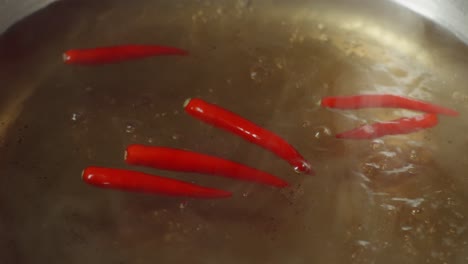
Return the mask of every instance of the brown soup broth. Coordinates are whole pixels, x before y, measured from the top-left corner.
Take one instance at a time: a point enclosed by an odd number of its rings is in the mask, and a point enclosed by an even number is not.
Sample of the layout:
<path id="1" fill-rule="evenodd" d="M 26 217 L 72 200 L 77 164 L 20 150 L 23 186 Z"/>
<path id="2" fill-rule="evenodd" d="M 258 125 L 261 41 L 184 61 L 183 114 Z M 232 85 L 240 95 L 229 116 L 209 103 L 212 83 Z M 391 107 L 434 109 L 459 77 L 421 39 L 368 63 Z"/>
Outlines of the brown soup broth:
<path id="1" fill-rule="evenodd" d="M 19 22 L 0 37 L 0 256 L 2 263 L 296 263 L 466 263 L 468 259 L 468 194 L 468 135 L 467 51 L 464 45 L 439 28 L 420 17 L 392 5 L 394 12 L 381 17 L 372 10 L 339 8 L 340 0 L 329 4 L 313 1 L 294 1 L 296 5 L 274 1 L 151 1 L 74 0 L 59 2 Z M 456 109 L 461 113 L 459 117 L 440 116 L 438 127 L 407 135 L 389 136 L 374 140 L 336 140 L 333 135 L 365 123 L 390 120 L 419 113 L 395 109 L 372 109 L 352 111 L 335 111 L 319 107 L 320 98 L 331 95 L 350 95 L 359 93 L 392 93 L 413 97 Z M 124 148 L 133 143 L 184 148 L 237 161 L 273 173 L 289 182 L 292 186 L 281 190 L 214 176 L 164 171 L 126 165 L 123 160 Z M 287 163 L 270 153 L 235 136 L 195 120 L 185 113 L 182 106 L 185 99 L 196 96 L 223 106 L 284 137 L 310 161 L 318 174 L 314 177 L 295 174 Z M 80 172 L 89 165 L 133 169 L 232 191 L 235 196 L 225 200 L 191 200 L 99 189 L 82 183 Z M 169 45 L 189 50 L 190 57 L 159 57 L 95 67 L 64 65 L 61 57 L 64 50 L 130 43 Z M 387 17 L 394 13 L 401 23 L 389 23 Z"/>

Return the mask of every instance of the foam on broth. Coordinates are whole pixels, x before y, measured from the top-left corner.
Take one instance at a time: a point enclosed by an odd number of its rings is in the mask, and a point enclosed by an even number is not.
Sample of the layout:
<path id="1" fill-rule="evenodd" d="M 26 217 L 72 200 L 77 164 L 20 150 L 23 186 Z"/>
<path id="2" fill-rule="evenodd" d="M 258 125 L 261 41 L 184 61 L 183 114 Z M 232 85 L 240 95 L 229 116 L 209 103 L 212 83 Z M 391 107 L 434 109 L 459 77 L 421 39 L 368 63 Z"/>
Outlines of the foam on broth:
<path id="1" fill-rule="evenodd" d="M 192 3 L 144 1 L 134 4 L 123 1 L 83 1 L 63 1 L 21 22 L 0 38 L 1 122 L 0 189 L 0 258 L 9 263 L 182 263 L 341 263 L 463 263 L 468 260 L 466 220 L 468 213 L 465 172 L 467 167 L 468 122 L 463 122 L 467 113 L 466 48 L 429 23 L 397 8 L 396 16 L 417 30 L 406 38 L 392 31 L 391 23 L 377 23 L 371 12 L 353 15 L 325 5 L 312 9 L 272 8 L 276 1 L 197 1 Z M 85 166 L 96 165 L 127 168 L 122 159 L 125 148 L 130 142 L 184 148 L 235 160 L 274 173 L 290 182 L 293 187 L 282 190 L 210 176 L 130 168 L 234 191 L 236 195 L 230 200 L 204 201 L 169 198 L 97 189 L 81 182 L 80 173 Z M 333 135 L 362 123 L 393 119 L 415 113 L 398 110 L 331 111 L 317 107 L 321 96 L 385 92 L 407 95 L 457 109 L 461 115 L 457 118 L 441 117 L 439 127 L 422 132 L 367 141 L 346 141 L 334 139 Z M 297 176 L 286 163 L 267 152 L 224 132 L 192 119 L 182 111 L 184 99 L 195 96 L 219 104 L 283 136 L 310 160 L 317 173 L 316 177 Z M 162 57 L 101 67 L 75 67 L 62 64 L 60 55 L 65 49 L 125 43 L 129 42 L 171 45 L 190 50 L 190 57 Z M 298 6 L 315 1 L 298 1 Z"/>

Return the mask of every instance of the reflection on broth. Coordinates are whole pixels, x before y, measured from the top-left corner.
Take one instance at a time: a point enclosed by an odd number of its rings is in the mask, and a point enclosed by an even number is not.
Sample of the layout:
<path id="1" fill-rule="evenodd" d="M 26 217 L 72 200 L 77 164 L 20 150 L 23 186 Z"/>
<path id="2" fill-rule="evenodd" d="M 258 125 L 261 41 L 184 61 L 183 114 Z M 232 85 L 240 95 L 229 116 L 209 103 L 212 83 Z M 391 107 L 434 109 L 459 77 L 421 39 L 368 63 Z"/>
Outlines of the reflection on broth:
<path id="1" fill-rule="evenodd" d="M 295 1 L 299 7 L 275 1 L 143 1 L 130 5 L 128 1 L 110 0 L 101 1 L 78 0 L 60 2 L 19 23 L 0 38 L 0 97 L 2 108 L 0 170 L 0 257 L 6 263 L 145 263 L 200 263 L 463 263 L 468 261 L 467 201 L 465 172 L 467 165 L 468 123 L 462 121 L 467 113 L 466 48 L 446 34 L 436 34 L 435 26 L 390 4 L 385 15 L 359 5 L 345 12 L 342 6 L 311 1 Z M 394 109 L 366 109 L 354 111 L 339 111 L 321 108 L 318 103 L 323 96 L 371 93 L 401 94 L 456 109 L 461 113 L 459 118 L 441 116 L 439 126 L 412 134 L 385 137 L 373 140 L 336 140 L 334 135 L 362 124 L 390 120 L 417 113 Z M 280 190 L 218 177 L 129 167 L 123 163 L 123 150 L 132 143 L 183 148 L 241 162 L 277 175 L 291 183 L 291 187 Z M 295 174 L 288 164 L 273 155 L 234 136 L 192 119 L 183 112 L 182 104 L 186 98 L 196 96 L 223 106 L 284 137 L 310 161 L 317 174 L 314 178 Z M 129 168 L 235 192 L 232 199 L 203 201 L 155 196 L 97 189 L 80 182 L 80 172 L 89 165 Z M 175 46 L 191 51 L 189 57 L 161 57 L 101 67 L 78 67 L 61 64 L 63 50 L 131 42 Z M 392 13 L 397 15 L 402 25 L 387 20 Z M 418 30 L 409 36 L 406 26 Z"/>

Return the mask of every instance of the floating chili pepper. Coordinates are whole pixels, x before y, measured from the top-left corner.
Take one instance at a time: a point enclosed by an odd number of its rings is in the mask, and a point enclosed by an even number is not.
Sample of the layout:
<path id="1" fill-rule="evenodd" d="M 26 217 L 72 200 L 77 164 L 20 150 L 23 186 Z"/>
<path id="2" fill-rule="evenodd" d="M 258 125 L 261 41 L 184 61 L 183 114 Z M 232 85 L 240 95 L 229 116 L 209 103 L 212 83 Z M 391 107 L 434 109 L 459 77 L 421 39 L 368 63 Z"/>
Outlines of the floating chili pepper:
<path id="1" fill-rule="evenodd" d="M 435 126 L 438 124 L 438 120 L 437 115 L 433 114 L 425 114 L 412 117 L 407 117 L 385 122 L 380 122 L 368 125 L 361 126 L 357 128 L 344 132 L 337 134 L 335 138 L 346 139 L 373 139 L 388 135 L 406 134 L 416 132 L 420 130 L 430 128 Z"/>
<path id="2" fill-rule="evenodd" d="M 324 97 L 321 101 L 321 106 L 326 107 L 340 109 L 356 109 L 380 107 L 381 108 L 400 108 L 425 112 L 427 113 L 440 114 L 452 116 L 459 116 L 458 112 L 452 109 L 440 106 L 426 102 L 413 99 L 396 95 L 386 94 L 369 94 L 367 95 L 341 96 Z"/>
<path id="3" fill-rule="evenodd" d="M 296 172 L 311 174 L 315 174 L 314 173 L 310 165 L 295 148 L 279 136 L 228 110 L 214 104 L 209 103 L 199 98 L 189 98 L 184 103 L 184 108 L 187 113 L 196 118 L 202 121 L 235 134 L 250 142 L 258 145 L 274 153 L 291 164 Z"/>
<path id="4" fill-rule="evenodd" d="M 63 59 L 66 64 L 72 64 L 93 65 L 117 63 L 119 62 L 144 58 L 152 56 L 171 55 L 188 55 L 187 51 L 174 47 L 150 45 L 123 45 L 121 46 L 113 46 L 84 49 L 74 49 L 66 51 L 63 55 Z"/>
<path id="5" fill-rule="evenodd" d="M 195 198 L 224 198 L 232 196 L 232 193 L 222 190 L 200 186 L 182 181 L 143 173 L 134 171 L 119 169 L 99 167 L 88 167 L 83 171 L 82 176 L 83 181 L 91 185 L 103 188 L 123 190 L 124 191 L 148 193 L 172 196 L 179 196 Z"/>
<path id="6" fill-rule="evenodd" d="M 125 157 L 127 163 L 133 165 L 147 166 L 159 169 L 187 172 L 201 173 L 213 175 L 219 175 L 231 178 L 261 183 L 278 187 L 286 187 L 289 183 L 273 175 L 247 166 L 239 163 L 216 157 L 190 151 L 172 148 L 162 147 L 154 147 L 135 144 L 127 147 Z"/>

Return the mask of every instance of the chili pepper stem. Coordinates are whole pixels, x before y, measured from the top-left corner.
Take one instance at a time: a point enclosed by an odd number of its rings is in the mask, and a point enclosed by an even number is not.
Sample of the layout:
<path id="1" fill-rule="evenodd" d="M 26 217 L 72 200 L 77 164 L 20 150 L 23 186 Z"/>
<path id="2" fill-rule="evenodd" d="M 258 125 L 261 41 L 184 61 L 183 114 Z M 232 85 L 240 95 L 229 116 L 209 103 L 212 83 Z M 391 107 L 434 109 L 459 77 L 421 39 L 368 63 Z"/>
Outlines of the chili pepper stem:
<path id="1" fill-rule="evenodd" d="M 192 98 L 188 98 L 184 101 L 183 106 L 184 110 L 188 105 L 190 102 Z"/>
<path id="2" fill-rule="evenodd" d="M 63 61 L 66 62 L 70 60 L 70 56 L 66 53 L 63 53 L 62 56 Z"/>

